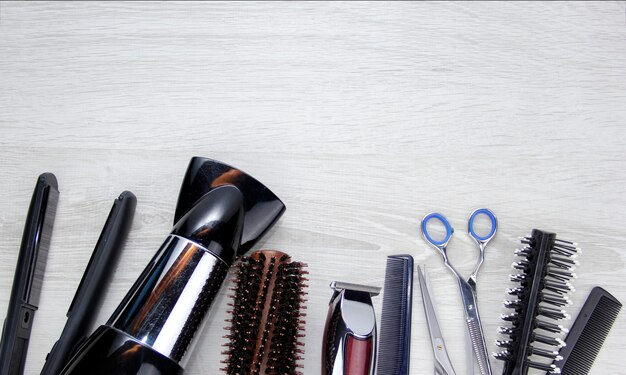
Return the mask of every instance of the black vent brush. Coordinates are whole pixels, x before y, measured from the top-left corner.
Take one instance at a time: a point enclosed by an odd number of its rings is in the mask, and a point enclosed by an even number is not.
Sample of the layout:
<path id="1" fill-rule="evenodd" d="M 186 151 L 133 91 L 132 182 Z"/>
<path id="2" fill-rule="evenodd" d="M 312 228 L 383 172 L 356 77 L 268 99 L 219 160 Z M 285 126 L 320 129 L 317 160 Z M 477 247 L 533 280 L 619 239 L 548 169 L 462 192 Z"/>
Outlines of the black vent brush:
<path id="1" fill-rule="evenodd" d="M 565 340 L 566 345 L 560 352 L 562 358 L 554 361 L 555 366 L 561 368 L 562 375 L 584 375 L 588 373 L 621 309 L 622 305 L 617 299 L 601 287 L 595 287 L 590 293 Z"/>
<path id="2" fill-rule="evenodd" d="M 224 337 L 228 339 L 224 372 L 228 374 L 270 374 L 275 375 L 300 374 L 303 344 L 300 340 L 304 335 L 304 301 L 304 290 L 307 286 L 305 263 L 293 262 L 287 254 L 277 251 L 262 250 L 241 258 L 236 266 L 235 275 L 236 276 L 232 306 L 229 333 Z"/>
<path id="3" fill-rule="evenodd" d="M 526 375 L 531 367 L 553 374 L 561 374 L 561 369 L 550 362 L 561 358 L 558 350 L 566 344 L 560 337 L 568 331 L 558 324 L 560 320 L 569 319 L 569 315 L 562 309 L 571 303 L 567 295 L 574 290 L 568 280 L 576 276 L 573 272 L 578 262 L 574 259 L 581 250 L 574 243 L 557 239 L 555 234 L 534 229 L 531 236 L 522 238 L 522 243 L 526 246 L 514 252 L 523 259 L 513 263 L 513 268 L 519 270 L 519 274 L 511 275 L 511 280 L 520 283 L 519 287 L 509 289 L 507 293 L 516 299 L 505 301 L 505 307 L 513 311 L 509 314 L 503 314 L 502 319 L 511 325 L 500 328 L 499 332 L 509 336 L 508 340 L 496 340 L 496 345 L 505 350 L 494 354 L 496 358 L 505 361 L 503 375 Z"/>

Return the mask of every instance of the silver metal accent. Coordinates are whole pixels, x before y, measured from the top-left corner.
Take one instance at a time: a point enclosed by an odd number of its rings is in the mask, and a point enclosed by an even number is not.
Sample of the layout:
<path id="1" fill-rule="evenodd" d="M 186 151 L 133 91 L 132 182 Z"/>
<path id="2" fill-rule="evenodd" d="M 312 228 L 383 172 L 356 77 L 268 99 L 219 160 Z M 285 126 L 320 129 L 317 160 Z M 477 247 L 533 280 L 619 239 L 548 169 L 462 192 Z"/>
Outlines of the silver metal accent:
<path id="1" fill-rule="evenodd" d="M 435 373 L 442 375 L 456 375 L 447 352 L 445 342 L 442 335 L 439 323 L 437 312 L 435 308 L 435 303 L 431 294 L 432 289 L 426 270 L 422 271 L 422 267 L 418 266 L 418 275 L 425 313 L 431 341 L 432 348 L 435 360 Z"/>
<path id="2" fill-rule="evenodd" d="M 377 287 L 370 286 L 350 283 L 338 281 L 334 281 L 330 283 L 330 288 L 336 291 L 344 290 L 347 289 L 351 290 L 367 292 L 372 296 L 376 296 L 379 295 L 381 288 Z"/>
<path id="3" fill-rule="evenodd" d="M 225 276 L 228 266 L 207 249 L 194 242 L 178 236 L 170 235 L 165 241 L 140 278 L 141 285 L 136 288 L 134 293 L 109 321 L 110 325 L 127 333 L 184 367 L 188 358 L 185 354 L 191 352 L 197 338 L 196 332 L 202 329 L 209 307 Z"/>
<path id="4" fill-rule="evenodd" d="M 470 225 L 472 214 L 468 223 L 468 231 L 479 247 L 479 257 L 474 269 L 466 281 L 450 262 L 447 253 L 447 246 L 452 237 L 454 230 L 442 215 L 430 213 L 426 215 L 422 221 L 421 226 L 424 239 L 442 255 L 445 265 L 453 274 L 457 279 L 460 291 L 469 338 L 467 342 L 467 350 L 473 349 L 473 356 L 469 353 L 467 365 L 469 375 L 474 373 L 474 361 L 476 360 L 479 368 L 482 375 L 491 375 L 492 373 L 490 362 L 477 304 L 476 287 L 476 280 L 477 274 L 484 260 L 484 251 L 487 244 L 495 235 L 497 228 L 497 218 L 491 213 L 496 221 L 492 222 L 493 226 L 492 232 L 489 237 L 483 239 L 477 238 L 470 232 Z M 434 242 L 426 232 L 427 231 L 425 223 L 433 217 L 437 217 L 450 230 L 444 242 Z"/>

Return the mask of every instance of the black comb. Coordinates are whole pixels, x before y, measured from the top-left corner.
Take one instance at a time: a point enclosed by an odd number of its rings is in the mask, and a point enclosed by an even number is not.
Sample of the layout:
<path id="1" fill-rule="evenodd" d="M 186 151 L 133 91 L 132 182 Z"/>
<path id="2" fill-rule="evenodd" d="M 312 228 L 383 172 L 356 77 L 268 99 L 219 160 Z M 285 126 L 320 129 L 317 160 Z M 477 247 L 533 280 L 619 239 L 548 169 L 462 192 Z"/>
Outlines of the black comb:
<path id="1" fill-rule="evenodd" d="M 554 361 L 555 365 L 561 369 L 561 373 L 565 375 L 583 375 L 588 373 L 621 309 L 622 305 L 617 299 L 601 287 L 593 288 L 576 319 L 565 341 L 566 345 L 560 352 L 562 359 Z"/>
<path id="2" fill-rule="evenodd" d="M 560 368 L 553 363 L 546 363 L 545 359 L 557 360 L 561 358 L 558 350 L 566 344 L 559 336 L 568 331 L 556 322 L 570 317 L 562 308 L 572 303 L 567 296 L 573 289 L 568 279 L 575 277 L 574 269 L 578 262 L 574 259 L 580 251 L 575 243 L 557 239 L 556 234 L 534 229 L 531 236 L 522 238 L 523 248 L 516 250 L 515 254 L 521 257 L 520 261 L 513 263 L 513 268 L 520 271 L 515 275 L 511 275 L 511 280 L 521 283 L 519 287 L 509 289 L 507 293 L 515 298 L 505 302 L 505 307 L 514 310 L 509 314 L 502 315 L 503 320 L 511 324 L 506 327 L 500 327 L 499 332 L 510 337 L 505 340 L 496 340 L 496 345 L 505 350 L 493 355 L 498 359 L 505 361 L 502 375 L 526 375 L 530 368 L 546 371 L 550 374 L 561 374 Z"/>
<path id="3" fill-rule="evenodd" d="M 377 374 L 409 375 L 409 371 L 412 301 L 413 277 L 414 261 L 410 255 L 394 255 L 387 258 L 384 291 L 377 370 Z"/>

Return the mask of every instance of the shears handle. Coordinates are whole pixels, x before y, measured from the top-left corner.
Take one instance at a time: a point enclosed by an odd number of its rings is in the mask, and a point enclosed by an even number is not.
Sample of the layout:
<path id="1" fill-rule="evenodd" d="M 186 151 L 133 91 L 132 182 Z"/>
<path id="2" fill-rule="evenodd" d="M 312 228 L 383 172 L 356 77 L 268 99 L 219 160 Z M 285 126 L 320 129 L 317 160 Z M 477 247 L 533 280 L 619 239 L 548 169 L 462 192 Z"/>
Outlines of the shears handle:
<path id="1" fill-rule="evenodd" d="M 443 253 L 444 253 L 448 243 L 450 240 L 454 231 L 454 230 L 446 218 L 441 214 L 436 212 L 427 214 L 422 220 L 421 225 L 421 229 L 425 240 L 434 247 Z M 438 241 L 431 237 L 429 233 L 427 227 L 427 223 L 431 220 L 437 220 L 445 227 L 446 233 L 443 239 Z"/>
<path id="2" fill-rule="evenodd" d="M 497 219 L 494 213 L 490 210 L 486 208 L 481 208 L 475 210 L 472 212 L 468 221 L 468 233 L 481 247 L 487 244 L 495 235 L 497 228 Z M 479 235 L 475 230 L 474 223 L 476 219 L 480 215 L 485 215 L 489 220 L 491 224 L 491 228 L 489 233 L 484 236 Z"/>

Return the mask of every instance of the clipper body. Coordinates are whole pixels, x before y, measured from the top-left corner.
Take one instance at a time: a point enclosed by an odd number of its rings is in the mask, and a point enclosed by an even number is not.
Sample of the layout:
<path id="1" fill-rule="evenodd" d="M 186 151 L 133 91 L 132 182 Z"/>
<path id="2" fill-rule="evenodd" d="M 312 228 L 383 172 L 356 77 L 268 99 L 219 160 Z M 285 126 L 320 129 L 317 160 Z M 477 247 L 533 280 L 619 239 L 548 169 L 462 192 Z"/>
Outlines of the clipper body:
<path id="1" fill-rule="evenodd" d="M 373 375 L 375 371 L 377 338 L 376 319 L 371 297 L 379 294 L 380 288 L 337 282 L 333 282 L 330 286 L 334 291 L 329 306 L 323 342 L 322 363 L 322 375 Z"/>

